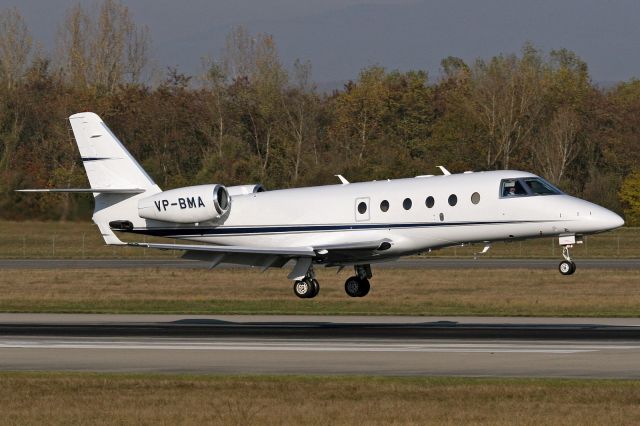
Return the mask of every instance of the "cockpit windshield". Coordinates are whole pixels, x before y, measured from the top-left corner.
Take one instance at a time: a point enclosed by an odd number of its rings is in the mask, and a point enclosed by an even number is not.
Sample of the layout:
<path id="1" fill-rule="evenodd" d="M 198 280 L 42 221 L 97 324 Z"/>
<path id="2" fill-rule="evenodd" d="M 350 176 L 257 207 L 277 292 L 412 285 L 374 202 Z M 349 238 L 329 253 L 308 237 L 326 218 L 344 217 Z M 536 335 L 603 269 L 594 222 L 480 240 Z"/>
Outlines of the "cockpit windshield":
<path id="1" fill-rule="evenodd" d="M 562 194 L 562 192 L 551 184 L 540 177 L 528 178 L 523 178 L 503 179 L 501 182 L 500 193 L 502 198 L 511 197 L 518 197 L 544 195 L 553 195 Z"/>

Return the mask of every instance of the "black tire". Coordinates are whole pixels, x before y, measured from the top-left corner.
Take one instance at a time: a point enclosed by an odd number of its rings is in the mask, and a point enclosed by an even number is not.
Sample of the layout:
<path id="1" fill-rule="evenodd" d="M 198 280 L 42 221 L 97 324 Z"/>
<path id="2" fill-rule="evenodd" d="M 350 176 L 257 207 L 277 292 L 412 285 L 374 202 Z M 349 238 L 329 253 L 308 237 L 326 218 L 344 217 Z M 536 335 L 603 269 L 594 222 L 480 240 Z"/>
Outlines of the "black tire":
<path id="1" fill-rule="evenodd" d="M 293 290 L 295 295 L 300 298 L 308 298 L 314 296 L 310 296 L 314 291 L 314 286 L 309 281 L 305 280 L 299 280 L 294 282 L 293 286 Z"/>
<path id="2" fill-rule="evenodd" d="M 560 263 L 558 267 L 559 270 L 562 275 L 571 275 L 575 272 L 576 268 L 576 266 L 574 262 L 565 260 L 561 262 Z"/>
<path id="3" fill-rule="evenodd" d="M 345 282 L 345 292 L 351 297 L 359 297 L 360 290 L 361 288 L 361 284 L 360 280 L 357 276 L 353 276 L 348 278 Z"/>
<path id="4" fill-rule="evenodd" d="M 312 285 L 312 291 L 308 297 L 309 298 L 313 298 L 317 296 L 319 294 L 320 288 L 319 282 L 315 279 L 310 280 L 310 281 Z"/>
<path id="5" fill-rule="evenodd" d="M 369 293 L 370 289 L 370 284 L 369 280 L 365 278 L 360 280 L 360 290 L 358 296 L 358 297 L 362 297 L 366 296 Z"/>

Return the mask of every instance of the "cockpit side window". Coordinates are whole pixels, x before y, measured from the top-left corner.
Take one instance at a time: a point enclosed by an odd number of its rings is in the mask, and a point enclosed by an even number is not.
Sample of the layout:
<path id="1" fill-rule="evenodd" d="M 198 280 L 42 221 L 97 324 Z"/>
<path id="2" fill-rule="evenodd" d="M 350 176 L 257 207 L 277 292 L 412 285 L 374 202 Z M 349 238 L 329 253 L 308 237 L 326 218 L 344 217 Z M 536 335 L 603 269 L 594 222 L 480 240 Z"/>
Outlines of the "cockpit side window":
<path id="1" fill-rule="evenodd" d="M 540 178 L 525 178 L 524 181 L 531 191 L 533 195 L 550 195 L 561 194 L 561 192 L 551 184 Z"/>
<path id="2" fill-rule="evenodd" d="M 527 196 L 528 194 L 522 182 L 518 179 L 504 179 L 501 183 L 501 197 L 508 197 Z"/>
<path id="3" fill-rule="evenodd" d="M 501 198 L 518 197 L 529 196 L 562 194 L 562 192 L 551 184 L 543 179 L 538 177 L 532 178 L 525 178 L 502 179 L 501 183 L 500 192 Z"/>

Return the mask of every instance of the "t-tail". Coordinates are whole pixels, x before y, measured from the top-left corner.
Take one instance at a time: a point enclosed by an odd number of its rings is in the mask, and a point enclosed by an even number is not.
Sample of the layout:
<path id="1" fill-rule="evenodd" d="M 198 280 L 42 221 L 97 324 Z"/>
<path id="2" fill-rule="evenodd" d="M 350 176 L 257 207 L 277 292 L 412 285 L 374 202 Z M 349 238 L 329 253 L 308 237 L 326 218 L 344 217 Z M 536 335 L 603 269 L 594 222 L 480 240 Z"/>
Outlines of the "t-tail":
<path id="1" fill-rule="evenodd" d="M 104 239 L 107 244 L 125 244 L 114 234 L 109 223 L 116 218 L 123 221 L 138 222 L 142 219 L 138 214 L 138 200 L 159 193 L 160 189 L 105 124 L 97 114 L 89 112 L 73 114 L 69 118 L 87 176 L 90 184 L 90 188 L 52 189 L 38 189 L 20 190 L 24 192 L 50 192 L 93 193 L 95 200 L 95 207 L 92 219 L 99 228 Z"/>

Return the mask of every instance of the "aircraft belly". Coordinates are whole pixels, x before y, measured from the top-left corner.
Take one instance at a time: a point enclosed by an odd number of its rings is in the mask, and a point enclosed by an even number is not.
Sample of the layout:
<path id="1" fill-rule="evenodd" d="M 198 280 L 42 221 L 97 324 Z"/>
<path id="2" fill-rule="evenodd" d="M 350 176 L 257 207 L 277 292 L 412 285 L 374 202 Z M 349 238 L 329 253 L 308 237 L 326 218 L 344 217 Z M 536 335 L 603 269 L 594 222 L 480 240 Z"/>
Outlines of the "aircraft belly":
<path id="1" fill-rule="evenodd" d="M 392 238 L 388 232 L 376 230 L 345 230 L 340 231 L 300 232 L 269 234 L 222 235 L 210 236 L 197 236 L 185 238 L 192 241 L 206 242 L 212 244 L 229 245 L 267 247 L 293 247 L 306 246 L 315 247 L 338 244 L 355 243 L 363 241 L 372 241 Z"/>

